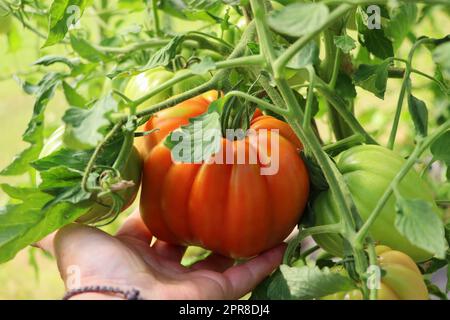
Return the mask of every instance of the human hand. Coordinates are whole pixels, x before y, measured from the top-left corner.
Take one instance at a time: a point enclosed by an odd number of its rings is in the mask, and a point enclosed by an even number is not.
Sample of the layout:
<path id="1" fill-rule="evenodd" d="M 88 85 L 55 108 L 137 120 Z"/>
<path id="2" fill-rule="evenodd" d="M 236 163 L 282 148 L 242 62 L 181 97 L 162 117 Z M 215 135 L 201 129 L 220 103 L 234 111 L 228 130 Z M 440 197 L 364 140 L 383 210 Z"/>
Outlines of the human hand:
<path id="1" fill-rule="evenodd" d="M 168 299 L 172 300 L 189 299 L 237 299 L 249 292 L 281 263 L 285 246 L 281 245 L 258 256 L 242 264 L 234 266 L 234 260 L 214 254 L 188 268 L 182 266 L 180 262 L 186 248 L 169 244 L 158 240 L 151 246 L 152 236 L 142 221 L 137 211 L 128 218 L 114 237 L 98 229 L 78 224 L 74 224 L 64 227 L 53 236 L 42 241 L 37 245 L 55 255 L 61 276 L 66 285 L 74 275 L 72 273 L 74 266 L 79 270 L 79 286 L 108 286 L 120 288 L 124 290 L 137 289 L 144 299 Z M 97 293 L 83 293 L 73 297 L 73 299 L 117 299 L 117 296 Z"/>

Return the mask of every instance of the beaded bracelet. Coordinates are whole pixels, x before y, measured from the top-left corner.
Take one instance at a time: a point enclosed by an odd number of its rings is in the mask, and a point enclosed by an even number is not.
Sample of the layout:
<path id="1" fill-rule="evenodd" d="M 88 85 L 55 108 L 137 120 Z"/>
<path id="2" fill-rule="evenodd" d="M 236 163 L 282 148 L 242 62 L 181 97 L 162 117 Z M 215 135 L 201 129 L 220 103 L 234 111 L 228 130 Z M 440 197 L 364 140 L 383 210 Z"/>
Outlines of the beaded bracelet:
<path id="1" fill-rule="evenodd" d="M 94 293 L 113 294 L 117 294 L 122 295 L 125 300 L 144 300 L 140 296 L 140 291 L 136 289 L 127 290 L 127 291 L 118 288 L 107 286 L 87 286 L 79 288 L 70 290 L 64 295 L 63 300 L 68 300 L 73 297 L 79 294 L 88 293 Z"/>

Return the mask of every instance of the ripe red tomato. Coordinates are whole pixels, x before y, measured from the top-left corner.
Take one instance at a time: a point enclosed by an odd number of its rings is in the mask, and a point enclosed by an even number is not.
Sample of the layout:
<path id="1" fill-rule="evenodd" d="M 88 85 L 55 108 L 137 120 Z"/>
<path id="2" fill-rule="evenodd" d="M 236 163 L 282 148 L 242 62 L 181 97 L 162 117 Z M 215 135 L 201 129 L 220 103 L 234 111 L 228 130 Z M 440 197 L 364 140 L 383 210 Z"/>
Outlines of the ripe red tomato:
<path id="1" fill-rule="evenodd" d="M 258 132 L 262 129 L 278 129 L 279 133 L 271 131 L 267 136 L 257 136 L 258 143 L 252 142 L 248 136 L 241 140 L 229 141 L 233 148 L 226 148 L 227 140 L 222 137 L 223 160 L 229 151 L 235 159 L 240 146 L 245 149 L 247 159 L 250 150 L 258 150 L 258 161 L 253 164 L 229 164 L 209 163 L 193 164 L 172 162 L 171 152 L 163 143 L 163 139 L 173 130 L 188 123 L 189 118 L 205 113 L 208 103 L 202 96 L 185 102 L 156 114 L 146 125 L 146 130 L 158 127 L 158 131 L 146 137 L 146 143 L 148 154 L 144 164 L 143 187 L 141 197 L 141 214 L 144 222 L 156 237 L 167 242 L 182 245 L 198 245 L 223 255 L 238 258 L 251 257 L 280 243 L 287 237 L 299 220 L 306 204 L 309 192 L 309 179 L 306 167 L 299 154 L 301 143 L 286 123 L 268 116 L 258 117 L 252 121 L 251 128 Z M 260 175 L 264 157 L 269 157 L 275 162 L 270 138 L 274 135 L 279 139 L 279 170 L 273 175 Z M 260 145 L 267 140 L 267 152 Z"/>

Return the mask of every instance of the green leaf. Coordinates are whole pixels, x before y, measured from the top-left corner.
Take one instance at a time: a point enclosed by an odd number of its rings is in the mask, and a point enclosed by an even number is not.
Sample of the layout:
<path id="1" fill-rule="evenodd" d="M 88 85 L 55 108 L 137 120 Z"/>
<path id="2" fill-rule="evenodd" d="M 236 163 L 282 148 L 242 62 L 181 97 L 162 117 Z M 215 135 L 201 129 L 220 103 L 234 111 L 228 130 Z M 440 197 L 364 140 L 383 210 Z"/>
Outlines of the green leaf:
<path id="1" fill-rule="evenodd" d="M 357 95 L 356 89 L 354 84 L 353 83 L 351 78 L 346 74 L 341 72 L 338 76 L 336 83 L 336 91 L 338 95 L 345 99 L 349 101 L 354 99 Z"/>
<path id="2" fill-rule="evenodd" d="M 199 63 L 198 63 L 191 65 L 189 69 L 190 69 L 193 74 L 202 75 L 216 69 L 216 67 L 215 63 L 212 59 L 211 57 L 207 56 Z"/>
<path id="3" fill-rule="evenodd" d="M 411 115 L 417 134 L 423 137 L 427 136 L 428 128 L 428 111 L 425 103 L 421 100 L 415 97 L 410 93 L 408 96 L 408 103 L 409 111 Z"/>
<path id="4" fill-rule="evenodd" d="M 415 24 L 417 19 L 418 11 L 417 5 L 414 3 L 403 3 L 393 8 L 390 12 L 390 19 L 387 25 L 386 30 L 386 34 L 389 38 L 393 40 L 394 46 L 397 50 L 399 48 L 405 38 L 411 30 Z"/>
<path id="5" fill-rule="evenodd" d="M 434 141 L 430 148 L 431 153 L 432 153 L 435 160 L 439 160 L 444 162 L 447 166 L 450 166 L 450 154 L 449 150 L 450 142 L 450 131 L 446 131 L 446 132 L 439 137 L 439 138 Z"/>
<path id="6" fill-rule="evenodd" d="M 306 266 L 300 267 L 290 267 L 286 265 L 281 265 L 278 277 L 275 277 L 268 287 L 268 296 L 273 299 L 290 300 L 309 300 L 322 297 L 339 292 L 355 289 L 353 282 L 349 278 L 336 273 L 331 272 L 327 267 L 321 270 L 317 267 L 310 267 Z"/>
<path id="7" fill-rule="evenodd" d="M 446 80 L 450 81 L 450 42 L 447 42 L 436 47 L 436 48 L 433 52 L 433 59 L 437 65 L 438 64 L 441 68 L 441 70 L 443 75 Z"/>
<path id="8" fill-rule="evenodd" d="M 356 43 L 354 39 L 347 35 L 343 35 L 341 36 L 334 36 L 334 41 L 335 45 L 345 53 L 349 53 L 352 50 L 356 48 Z"/>
<path id="9" fill-rule="evenodd" d="M 397 197 L 397 213 L 395 221 L 395 225 L 398 231 L 408 239 L 413 244 L 418 247 L 433 253 L 438 258 L 444 259 L 446 255 L 447 245 L 445 238 L 444 224 L 441 219 L 436 213 L 432 205 L 426 201 L 414 199 L 406 199 L 402 197 Z"/>
<path id="10" fill-rule="evenodd" d="M 66 99 L 70 106 L 72 106 L 80 108 L 86 108 L 87 104 L 87 100 L 81 95 L 72 87 L 66 82 L 64 80 L 63 85 L 63 89 L 64 95 Z"/>
<path id="11" fill-rule="evenodd" d="M 66 65 L 71 68 L 73 68 L 74 67 L 76 63 L 66 57 L 62 56 L 49 55 L 40 58 L 33 63 L 33 65 L 37 65 L 48 66 L 52 65 L 56 63 L 61 63 Z"/>
<path id="12" fill-rule="evenodd" d="M 354 81 L 356 85 L 361 87 L 366 90 L 371 92 L 380 99 L 384 99 L 387 84 L 388 76 L 388 68 L 391 60 L 387 59 L 380 64 L 372 65 L 361 64 L 358 69 L 354 75 Z"/>
<path id="13" fill-rule="evenodd" d="M 287 67 L 293 69 L 301 69 L 309 65 L 314 65 L 319 59 L 319 49 L 315 41 L 310 41 L 310 42 L 298 52 L 296 54 L 292 59 L 288 62 Z"/>
<path id="14" fill-rule="evenodd" d="M 44 45 L 46 47 L 53 45 L 63 40 L 69 29 L 71 27 L 75 25 L 81 17 L 86 7 L 90 1 L 88 0 L 54 0 L 50 8 L 49 29 L 48 37 Z"/>
<path id="15" fill-rule="evenodd" d="M 384 28 L 376 29 L 370 28 L 366 25 L 368 25 L 368 15 L 362 8 L 358 8 L 356 19 L 357 24 L 358 28 L 358 39 L 361 45 L 367 49 L 371 53 L 377 57 L 381 59 L 386 59 L 394 56 L 394 51 L 392 42 L 385 34 Z"/>
<path id="16" fill-rule="evenodd" d="M 56 89 L 60 82 L 61 75 L 57 73 L 48 73 L 39 83 L 38 85 L 28 88 L 30 92 L 36 95 L 36 100 L 34 105 L 32 117 L 22 138 L 26 142 L 30 143 L 31 145 L 14 158 L 13 162 L 0 172 L 1 175 L 9 176 L 25 174 L 30 168 L 30 163 L 38 158 L 43 146 L 44 132 L 43 123 L 44 125 L 44 114 L 47 104 L 54 95 Z"/>
<path id="17" fill-rule="evenodd" d="M 184 40 L 184 36 L 174 36 L 167 45 L 163 47 L 156 52 L 152 56 L 145 67 L 144 67 L 142 71 L 154 68 L 160 66 L 167 66 L 173 60 L 176 55 L 178 47 Z"/>
<path id="18" fill-rule="evenodd" d="M 95 48 L 90 42 L 83 38 L 78 36 L 71 32 L 70 39 L 71 45 L 74 51 L 81 57 L 91 62 L 109 61 L 110 57 L 101 51 Z"/>
<path id="19" fill-rule="evenodd" d="M 68 125 L 64 139 L 65 144 L 69 147 L 75 149 L 85 149 L 94 148 L 103 139 L 103 135 L 100 131 L 112 123 L 108 118 L 109 114 L 118 110 L 118 105 L 111 95 L 107 95 L 107 96 L 97 101 L 90 109 L 72 108 L 68 109 L 63 117 L 63 121 Z"/>
<path id="20" fill-rule="evenodd" d="M 209 159 L 211 156 L 219 151 L 221 146 L 221 129 L 220 114 L 217 112 L 211 112 L 189 120 L 190 124 L 182 127 L 174 131 L 165 139 L 164 143 L 172 152 L 172 157 L 175 161 L 183 163 L 200 163 Z"/>
<path id="21" fill-rule="evenodd" d="M 87 211 L 89 207 L 87 203 L 74 205 L 64 202 L 58 203 L 44 210 L 42 209 L 46 203 L 53 197 L 36 189 L 26 189 L 27 196 L 22 203 L 7 206 L 0 209 L 0 264 L 11 259 L 22 249 L 38 241 L 63 226 L 73 222 Z M 17 190 L 16 193 L 24 193 Z"/>
<path id="22" fill-rule="evenodd" d="M 360 42 L 363 46 L 367 48 L 370 53 L 381 59 L 386 59 L 394 56 L 394 51 L 392 41 L 388 38 L 386 36 L 383 29 L 377 29 L 369 30 L 369 29 L 361 35 L 360 33 Z"/>
<path id="23" fill-rule="evenodd" d="M 73 187 L 79 184 L 81 180 L 83 175 L 83 171 L 78 171 L 65 166 L 57 166 L 59 167 L 54 167 L 41 173 L 42 182 L 39 186 L 39 189 L 46 192 L 57 189 Z"/>
<path id="24" fill-rule="evenodd" d="M 325 4 L 319 3 L 294 3 L 272 13 L 268 18 L 268 22 L 271 28 L 280 33 L 295 37 L 299 37 L 314 31 L 324 23 L 328 17 L 329 13 L 329 9 Z"/>

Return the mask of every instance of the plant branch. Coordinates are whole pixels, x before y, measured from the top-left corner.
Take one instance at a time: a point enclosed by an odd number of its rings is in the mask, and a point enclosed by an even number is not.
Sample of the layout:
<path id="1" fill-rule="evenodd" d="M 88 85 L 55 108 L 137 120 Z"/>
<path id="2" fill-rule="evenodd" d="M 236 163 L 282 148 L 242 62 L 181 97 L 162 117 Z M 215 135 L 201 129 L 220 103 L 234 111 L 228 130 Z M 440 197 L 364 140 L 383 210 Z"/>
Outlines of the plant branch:
<path id="1" fill-rule="evenodd" d="M 277 106 L 271 104 L 263 100 L 246 93 L 239 91 L 230 91 L 224 96 L 227 97 L 233 97 L 231 96 L 239 97 L 254 103 L 258 105 L 264 110 L 268 110 L 278 114 L 282 116 L 287 115 L 287 110 Z"/>
<path id="2" fill-rule="evenodd" d="M 427 38 L 422 38 L 417 41 L 412 47 L 408 56 L 408 60 L 406 62 L 406 66 L 402 85 L 400 91 L 394 118 L 390 135 L 387 146 L 389 149 L 393 149 L 395 141 L 399 123 L 403 105 L 405 95 L 408 87 L 410 83 L 410 77 L 412 66 L 412 62 L 414 54 L 417 48 L 422 44 L 432 41 L 431 39 Z"/>

